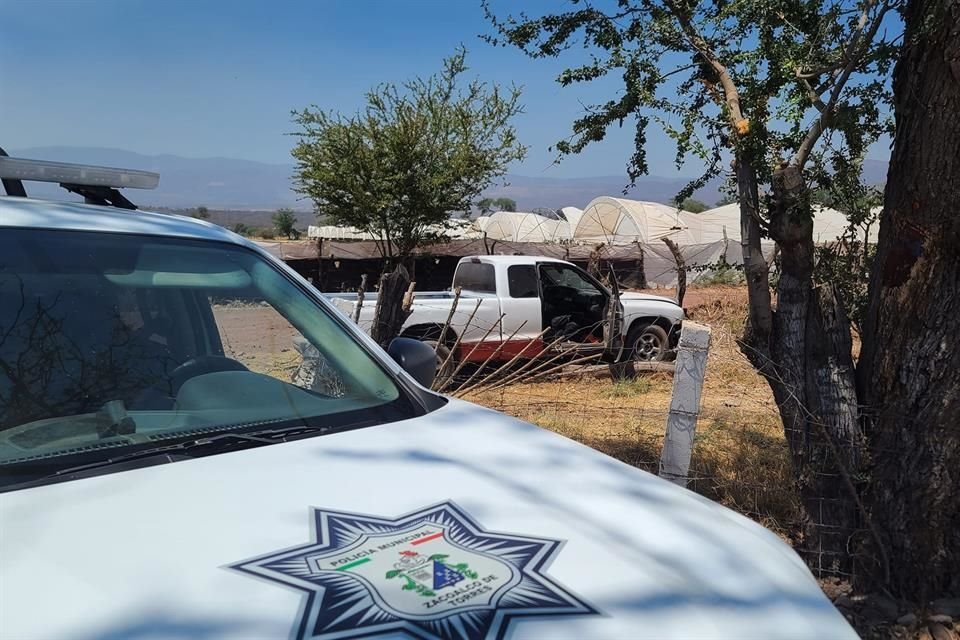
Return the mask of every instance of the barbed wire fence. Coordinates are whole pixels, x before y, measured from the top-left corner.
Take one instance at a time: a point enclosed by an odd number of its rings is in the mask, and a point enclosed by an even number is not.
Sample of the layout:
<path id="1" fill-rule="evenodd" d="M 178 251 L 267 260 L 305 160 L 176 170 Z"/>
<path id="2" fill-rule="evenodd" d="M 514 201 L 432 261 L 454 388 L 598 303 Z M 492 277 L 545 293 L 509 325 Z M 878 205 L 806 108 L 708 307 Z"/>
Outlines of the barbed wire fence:
<path id="1" fill-rule="evenodd" d="M 850 499 L 848 495 L 822 496 L 819 509 L 802 509 L 784 428 L 769 387 L 740 352 L 736 341 L 741 336 L 745 302 L 737 288 L 713 287 L 705 291 L 695 289 L 693 295 L 708 299 L 690 307 L 690 317 L 713 328 L 712 342 L 686 486 L 768 527 L 802 552 L 812 571 L 819 577 L 853 578 L 851 559 L 861 551 L 860 540 L 871 534 L 865 525 L 840 547 L 848 549 L 842 558 L 829 543 L 813 550 L 804 544 L 804 530 L 812 523 L 823 541 L 834 535 L 849 535 L 830 524 L 824 513 Z M 550 373 L 536 378 L 519 377 L 463 390 L 454 394 L 529 421 L 578 441 L 655 475 L 659 472 L 671 397 L 672 374 L 666 370 L 642 372 L 635 380 L 613 381 L 604 367 L 589 362 L 550 368 Z M 814 469 L 810 472 L 825 477 L 830 473 Z M 720 296 L 711 300 L 715 289 Z"/>
<path id="2" fill-rule="evenodd" d="M 817 576 L 853 579 L 851 560 L 871 533 L 867 524 L 850 535 L 831 526 L 823 514 L 850 497 L 846 494 L 821 497 L 820 508 L 802 508 L 786 437 L 806 437 L 784 428 L 769 386 L 753 368 L 737 345 L 746 316 L 746 291 L 739 287 L 713 286 L 688 290 L 688 318 L 712 327 L 711 344 L 686 487 L 764 525 L 804 553 L 808 565 Z M 515 416 L 578 441 L 652 474 L 658 474 L 669 412 L 673 377 L 670 364 L 660 363 L 643 368 L 634 379 L 615 380 L 598 352 L 581 356 L 562 349 L 567 337 L 544 330 L 508 358 L 498 347 L 485 350 L 486 358 L 458 362 L 454 354 L 476 355 L 477 344 L 461 347 L 460 339 L 468 332 L 481 341 L 494 335 L 507 343 L 522 331 L 524 325 L 505 332 L 503 315 L 491 322 L 478 319 L 477 303 L 466 297 L 449 314 L 449 323 L 463 327 L 445 358 L 456 363 L 452 372 L 437 380 L 435 389 Z M 835 551 L 804 547 L 803 533 L 812 523 L 824 541 L 833 535 L 845 535 L 843 558 Z M 828 471 L 813 469 L 809 472 L 827 478 Z M 880 568 L 884 559 L 869 559 Z M 586 331 L 602 330 L 599 322 Z"/>

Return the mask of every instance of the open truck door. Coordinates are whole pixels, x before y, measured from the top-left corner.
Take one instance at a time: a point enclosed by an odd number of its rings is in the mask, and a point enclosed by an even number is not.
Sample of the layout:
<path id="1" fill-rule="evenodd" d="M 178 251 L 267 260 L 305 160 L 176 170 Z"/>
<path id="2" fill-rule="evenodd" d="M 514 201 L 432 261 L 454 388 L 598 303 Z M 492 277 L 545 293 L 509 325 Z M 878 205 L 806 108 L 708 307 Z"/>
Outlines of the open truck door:
<path id="1" fill-rule="evenodd" d="M 608 363 L 616 363 L 623 359 L 624 353 L 623 325 L 624 321 L 624 308 L 620 298 L 620 287 L 612 265 L 609 270 L 610 279 L 610 294 L 604 309 L 603 338 L 604 348 L 602 361 Z"/>
<path id="2" fill-rule="evenodd" d="M 549 342 L 564 342 L 563 347 L 582 354 L 587 349 L 598 353 L 604 349 L 604 338 L 606 321 L 605 310 L 609 302 L 610 294 L 597 280 L 578 267 L 571 264 L 556 262 L 540 262 L 538 267 L 543 325 L 547 332 Z"/>

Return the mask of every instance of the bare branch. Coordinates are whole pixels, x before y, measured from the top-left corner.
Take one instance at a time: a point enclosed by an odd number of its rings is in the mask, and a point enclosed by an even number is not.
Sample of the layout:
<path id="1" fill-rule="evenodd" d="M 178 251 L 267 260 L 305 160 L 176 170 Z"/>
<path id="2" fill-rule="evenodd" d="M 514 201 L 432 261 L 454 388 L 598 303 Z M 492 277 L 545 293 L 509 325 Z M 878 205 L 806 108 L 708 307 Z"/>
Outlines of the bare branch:
<path id="1" fill-rule="evenodd" d="M 497 320 L 488 328 L 486 332 L 479 341 L 475 343 L 473 347 L 465 357 L 460 361 L 455 369 L 447 379 L 448 382 L 452 381 L 455 377 L 465 365 L 468 361 L 469 362 L 474 354 L 487 339 L 490 334 L 495 328 L 500 327 L 502 328 L 502 322 L 505 314 L 501 314 Z M 442 387 L 437 389 L 438 390 L 442 391 Z"/>
<path id="2" fill-rule="evenodd" d="M 817 119 L 811 126 L 792 159 L 792 164 L 799 168 L 803 167 L 816 143 L 828 125 L 840 96 L 851 74 L 860 63 L 880 27 L 886 13 L 892 6 L 888 3 L 884 3 L 876 13 L 868 30 L 864 32 L 869 21 L 869 11 L 876 5 L 876 0 L 870 0 L 863 9 L 857 27 L 851 37 L 845 54 L 846 64 L 835 79 L 830 96 Z"/>
<path id="3" fill-rule="evenodd" d="M 741 215 L 741 245 L 745 275 L 747 279 L 749 298 L 749 330 L 747 338 L 765 357 L 769 356 L 769 340 L 773 326 L 773 317 L 769 285 L 769 268 L 763 258 L 760 241 L 759 210 L 759 197 L 756 174 L 746 157 L 739 157 L 736 163 L 737 183 Z"/>
<path id="4" fill-rule="evenodd" d="M 434 349 L 435 353 L 438 351 L 439 347 L 443 344 L 446 337 L 446 334 L 451 324 L 454 315 L 458 306 L 462 290 L 462 286 L 457 286 L 454 291 L 454 297 L 446 321 L 441 329 L 441 331 Z"/>
<path id="5" fill-rule="evenodd" d="M 803 71 L 797 70 L 794 75 L 801 80 L 808 80 L 815 79 L 828 74 L 834 74 L 838 71 L 843 69 L 849 61 L 845 54 L 837 63 L 823 67 L 810 71 Z"/>
<path id="6" fill-rule="evenodd" d="M 449 381 L 452 376 L 448 376 L 441 379 L 439 374 L 446 370 L 447 366 L 454 360 L 455 355 L 458 351 L 462 338 L 471 325 L 476 314 L 482 303 L 483 299 L 479 298 L 473 310 L 464 325 L 464 330 L 460 332 L 450 349 L 448 354 L 438 368 L 438 377 L 434 382 L 431 388 L 434 390 L 440 390 Z"/>
<path id="7" fill-rule="evenodd" d="M 527 321 L 525 319 L 504 342 L 503 339 L 495 349 L 480 366 L 473 373 L 470 377 L 455 390 L 451 393 L 454 395 L 462 392 L 465 388 L 469 388 L 473 382 L 486 368 L 491 362 L 496 362 L 504 348 L 507 344 L 511 342 L 518 332 L 526 325 Z M 524 348 L 530 344 L 528 343 Z"/>
<path id="8" fill-rule="evenodd" d="M 357 298 L 352 319 L 355 324 L 359 324 L 359 319 L 361 314 L 361 310 L 364 302 L 366 289 L 367 287 L 368 274 L 364 273 L 361 277 L 361 282 L 357 290 Z"/>
<path id="9" fill-rule="evenodd" d="M 815 108 L 822 113 L 826 111 L 826 105 L 822 100 L 820 96 L 810 84 L 808 80 L 804 78 L 800 78 L 800 82 L 807 92 L 808 97 Z"/>
<path id="10" fill-rule="evenodd" d="M 676 301 L 678 306 L 682 307 L 684 297 L 686 290 L 686 267 L 684 257 L 677 244 L 671 239 L 665 236 L 661 239 L 667 246 L 673 255 L 676 265 L 678 281 Z"/>
<path id="11" fill-rule="evenodd" d="M 509 370 L 517 361 L 521 360 L 523 356 L 531 346 L 540 345 L 543 349 L 547 348 L 543 345 L 542 338 L 548 332 L 552 330 L 549 326 L 536 336 L 530 339 L 513 358 L 503 364 L 489 375 L 488 378 L 495 381 L 499 379 L 500 374 Z M 464 388 L 465 385 L 461 386 L 457 393 L 462 396 L 480 387 L 484 384 L 485 380 L 481 380 L 468 388 Z M 528 360 L 532 361 L 537 357 L 533 354 Z"/>

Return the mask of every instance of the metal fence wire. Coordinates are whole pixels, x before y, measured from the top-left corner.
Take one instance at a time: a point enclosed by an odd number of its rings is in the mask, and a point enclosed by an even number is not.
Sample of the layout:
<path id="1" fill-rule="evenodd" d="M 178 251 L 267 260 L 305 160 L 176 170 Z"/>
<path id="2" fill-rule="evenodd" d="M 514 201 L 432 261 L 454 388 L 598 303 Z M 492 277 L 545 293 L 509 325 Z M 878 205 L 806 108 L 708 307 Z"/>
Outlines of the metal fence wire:
<path id="1" fill-rule="evenodd" d="M 692 290 L 687 316 L 712 327 L 712 337 L 691 460 L 687 487 L 766 526 L 800 551 L 816 576 L 850 578 L 859 538 L 868 534 L 865 530 L 839 531 L 823 515 L 850 495 L 824 496 L 818 504 L 802 508 L 784 428 L 768 385 L 741 354 L 736 342 L 744 326 L 746 292 L 734 286 Z M 504 412 L 573 439 L 645 471 L 658 473 L 672 391 L 672 374 L 668 371 L 645 371 L 628 380 L 613 380 L 606 366 L 587 362 L 551 367 L 546 375 L 472 384 L 451 389 L 454 395 Z M 820 545 L 813 548 L 803 536 L 815 527 Z M 831 536 L 844 536 L 843 540 L 831 541 Z M 814 468 L 810 473 L 827 475 Z"/>
<path id="2" fill-rule="evenodd" d="M 689 319 L 711 327 L 711 341 L 687 480 L 687 488 L 743 514 L 775 532 L 799 551 L 817 577 L 852 578 L 852 567 L 879 563 L 873 559 L 856 557 L 870 533 L 862 526 L 838 528 L 827 515 L 851 502 L 849 482 L 830 482 L 836 466 L 806 466 L 804 481 L 836 486 L 836 495 L 824 494 L 817 502 L 802 504 L 787 439 L 808 437 L 803 433 L 785 430 L 769 387 L 741 352 L 736 340 L 743 334 L 747 305 L 745 288 L 735 286 L 709 286 L 688 290 L 684 306 Z M 669 364 L 649 365 L 627 380 L 613 377 L 608 366 L 600 363 L 600 353 L 580 357 L 548 350 L 548 355 L 532 359 L 520 357 L 505 358 L 495 349 L 485 363 L 456 361 L 452 354 L 471 350 L 454 339 L 434 389 L 507 413 L 565 436 L 655 475 L 660 469 L 674 378 Z M 463 303 L 450 314 L 463 314 L 476 335 L 500 335 L 498 320 L 476 318 L 474 305 Z M 535 340 L 550 347 L 559 347 L 565 338 L 543 331 Z"/>

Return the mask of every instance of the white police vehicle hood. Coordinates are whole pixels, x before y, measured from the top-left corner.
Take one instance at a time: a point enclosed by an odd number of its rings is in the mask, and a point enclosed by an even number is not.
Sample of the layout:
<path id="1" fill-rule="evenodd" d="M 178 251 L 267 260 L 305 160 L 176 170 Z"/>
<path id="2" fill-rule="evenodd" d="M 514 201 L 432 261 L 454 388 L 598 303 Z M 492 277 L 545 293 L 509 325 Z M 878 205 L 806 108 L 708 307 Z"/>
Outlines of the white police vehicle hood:
<path id="1" fill-rule="evenodd" d="M 719 505 L 550 432 L 463 402 L 452 401 L 445 407 L 413 420 L 0 494 L 0 638 L 348 638 L 352 637 L 495 638 L 764 638 L 857 638 L 795 554 L 771 532 Z"/>

